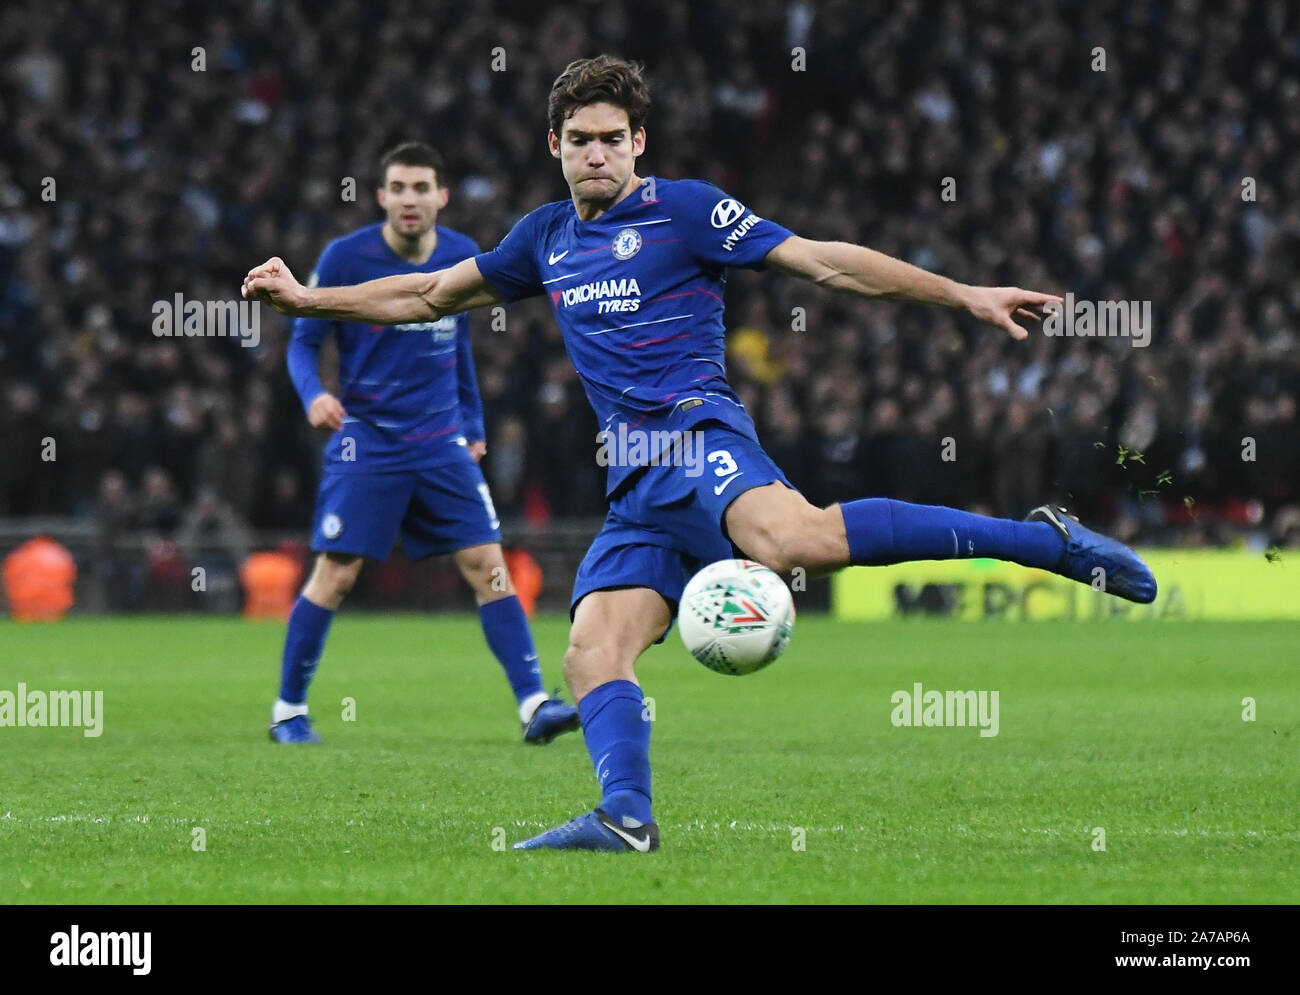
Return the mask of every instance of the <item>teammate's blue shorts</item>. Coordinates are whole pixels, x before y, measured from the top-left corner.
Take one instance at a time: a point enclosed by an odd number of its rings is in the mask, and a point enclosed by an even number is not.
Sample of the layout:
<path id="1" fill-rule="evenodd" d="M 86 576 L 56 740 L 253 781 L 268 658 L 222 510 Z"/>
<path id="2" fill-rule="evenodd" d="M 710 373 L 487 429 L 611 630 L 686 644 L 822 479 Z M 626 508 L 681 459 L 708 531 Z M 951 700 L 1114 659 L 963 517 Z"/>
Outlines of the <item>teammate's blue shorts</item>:
<path id="1" fill-rule="evenodd" d="M 323 473 L 314 517 L 312 547 L 313 551 L 362 555 L 379 561 L 388 558 L 400 533 L 405 554 L 412 561 L 481 544 L 500 542 L 499 524 L 483 474 L 468 452 L 462 449 L 463 458 L 440 466 L 418 470 L 369 473 Z"/>
<path id="2" fill-rule="evenodd" d="M 778 481 L 795 489 L 757 441 L 721 422 L 704 422 L 690 431 L 702 433 L 704 461 L 702 475 L 687 474 L 688 467 L 666 463 L 641 469 L 611 497 L 607 519 L 579 567 L 571 600 L 571 618 L 581 598 L 597 590 L 624 587 L 649 587 L 664 596 L 674 616 L 682 591 L 692 575 L 709 562 L 741 556 L 724 532 L 723 517 L 729 504 L 747 490 Z"/>

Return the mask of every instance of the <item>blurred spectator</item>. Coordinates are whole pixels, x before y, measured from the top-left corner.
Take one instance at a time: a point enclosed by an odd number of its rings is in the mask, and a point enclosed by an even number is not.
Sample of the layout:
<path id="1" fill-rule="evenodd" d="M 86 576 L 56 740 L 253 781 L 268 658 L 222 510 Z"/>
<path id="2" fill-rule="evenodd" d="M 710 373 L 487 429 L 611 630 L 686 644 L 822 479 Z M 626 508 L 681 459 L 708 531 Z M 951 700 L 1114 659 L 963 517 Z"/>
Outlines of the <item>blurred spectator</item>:
<path id="1" fill-rule="evenodd" d="M 126 537 L 137 529 L 140 523 L 139 514 L 129 493 L 124 473 L 110 468 L 101 477 L 94 513 L 96 527 L 90 589 L 87 606 L 91 612 L 133 610 L 139 606 L 147 578 L 147 567 L 138 554 L 140 550 L 125 548 Z"/>
<path id="2" fill-rule="evenodd" d="M 138 524 L 159 539 L 170 539 L 180 523 L 182 512 L 182 506 L 171 479 L 167 472 L 159 467 L 151 466 L 144 472 L 141 497 L 139 502 Z"/>
<path id="3" fill-rule="evenodd" d="M 251 551 L 251 537 L 246 525 L 211 487 L 201 487 L 195 502 L 186 514 L 177 531 L 175 544 L 182 560 L 190 565 L 190 576 L 186 578 L 190 592 L 203 594 L 201 601 L 208 610 L 217 613 L 229 613 L 239 609 L 238 570 Z M 194 570 L 201 571 L 196 579 Z"/>

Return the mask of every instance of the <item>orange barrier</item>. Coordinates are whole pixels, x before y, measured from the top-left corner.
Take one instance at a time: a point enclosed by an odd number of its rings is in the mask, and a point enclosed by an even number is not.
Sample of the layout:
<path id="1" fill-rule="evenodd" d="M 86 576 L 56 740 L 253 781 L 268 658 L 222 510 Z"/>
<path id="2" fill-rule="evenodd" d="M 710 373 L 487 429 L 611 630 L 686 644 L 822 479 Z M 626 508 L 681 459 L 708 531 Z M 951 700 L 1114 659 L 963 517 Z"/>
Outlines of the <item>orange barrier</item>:
<path id="1" fill-rule="evenodd" d="M 297 595 L 302 575 L 302 565 L 297 559 L 282 552 L 262 552 L 250 555 L 240 567 L 239 576 L 245 595 L 243 614 L 245 618 L 262 618 L 287 619 Z"/>
<path id="2" fill-rule="evenodd" d="M 75 560 L 65 547 L 50 538 L 42 536 L 30 540 L 10 553 L 3 562 L 3 585 L 13 618 L 20 621 L 51 621 L 61 619 L 74 604 L 74 588 L 77 572 Z"/>
<path id="3" fill-rule="evenodd" d="M 512 549 L 504 551 L 504 558 L 518 598 L 528 618 L 532 618 L 535 614 L 537 599 L 541 592 L 543 584 L 543 574 L 539 564 L 529 553 L 522 549 Z"/>

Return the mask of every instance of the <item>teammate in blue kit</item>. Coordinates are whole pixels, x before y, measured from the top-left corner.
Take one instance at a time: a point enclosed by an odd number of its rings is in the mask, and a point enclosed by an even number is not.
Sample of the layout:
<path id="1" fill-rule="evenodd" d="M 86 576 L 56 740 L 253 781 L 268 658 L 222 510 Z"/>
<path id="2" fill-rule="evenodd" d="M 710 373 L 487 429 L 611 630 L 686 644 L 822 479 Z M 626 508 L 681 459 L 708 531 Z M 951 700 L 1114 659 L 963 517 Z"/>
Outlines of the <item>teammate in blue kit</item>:
<path id="1" fill-rule="evenodd" d="M 495 510 L 477 462 L 486 452 L 482 411 L 469 342 L 468 318 L 463 315 L 427 317 L 387 328 L 381 325 L 303 317 L 295 322 L 288 357 L 288 369 L 313 427 L 335 430 L 327 445 L 313 528 L 314 569 L 290 615 L 283 657 L 280 696 L 273 706 L 270 736 L 280 743 L 320 742 L 307 717 L 306 691 L 322 652 L 332 617 L 358 577 L 364 557 L 387 559 L 399 534 L 410 560 L 449 552 L 475 593 L 484 632 L 515 693 L 526 742 L 543 743 L 580 725 L 576 707 L 546 695 L 530 631 L 504 562 Z M 400 145 L 383 158 L 378 199 L 388 218 L 328 244 L 309 282 L 314 286 L 344 285 L 391 274 L 428 274 L 474 256 L 479 248 L 469 237 L 435 223 L 449 196 L 440 156 L 428 146 L 413 142 Z M 325 391 L 317 374 L 319 345 L 330 331 L 336 335 L 340 360 L 340 398 Z"/>
<path id="2" fill-rule="evenodd" d="M 250 270 L 242 291 L 290 314 L 394 323 L 433 319 L 496 302 L 549 294 L 567 349 L 604 430 L 702 440 L 706 472 L 694 474 L 676 458 L 609 461 L 607 520 L 579 569 L 571 601 L 572 625 L 564 674 L 581 712 L 584 734 L 602 792 L 600 807 L 516 847 L 649 852 L 660 844 L 651 809 L 650 732 L 633 666 L 641 654 L 668 633 L 685 582 L 701 564 L 741 554 L 784 574 L 927 559 L 991 557 L 1049 570 L 1086 584 L 1102 580 L 1108 592 L 1143 604 L 1155 598 L 1155 578 L 1135 553 L 1045 505 L 1020 522 L 875 497 L 817 509 L 794 490 L 758 443 L 752 421 L 724 377 L 723 297 L 727 267 L 774 268 L 837 291 L 956 307 L 1023 340 L 1028 334 L 1012 318 L 1037 319 L 1055 296 L 1023 289 L 965 286 L 858 245 L 802 239 L 705 182 L 639 177 L 634 164 L 645 148 L 649 96 L 638 65 L 605 56 L 572 62 L 553 84 L 548 104 L 550 151 L 560 162 L 572 199 L 544 205 L 522 219 L 496 249 L 442 271 L 329 289 L 301 287 L 278 257 Z"/>

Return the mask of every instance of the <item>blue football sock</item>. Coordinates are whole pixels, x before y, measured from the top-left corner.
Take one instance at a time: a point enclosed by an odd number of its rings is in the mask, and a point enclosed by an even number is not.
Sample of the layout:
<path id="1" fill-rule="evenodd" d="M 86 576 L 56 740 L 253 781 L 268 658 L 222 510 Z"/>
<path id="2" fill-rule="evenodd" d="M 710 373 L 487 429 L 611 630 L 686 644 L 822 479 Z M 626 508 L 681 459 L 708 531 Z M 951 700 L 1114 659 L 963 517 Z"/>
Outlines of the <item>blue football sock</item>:
<path id="1" fill-rule="evenodd" d="M 478 608 L 481 624 L 489 647 L 502 666 L 517 700 L 521 704 L 529 697 L 543 691 L 541 671 L 525 613 L 517 596 L 511 596 L 484 604 Z"/>
<path id="2" fill-rule="evenodd" d="M 279 697 L 288 704 L 305 704 L 307 689 L 321 656 L 334 612 L 321 607 L 299 595 L 290 614 L 282 661 L 282 679 Z"/>
<path id="3" fill-rule="evenodd" d="M 603 794 L 600 808 L 617 821 L 627 815 L 643 824 L 653 821 L 651 811 L 651 772 L 649 760 L 651 725 L 644 713 L 644 698 L 641 688 L 631 681 L 619 680 L 603 684 L 589 692 L 578 705 L 586 743 Z"/>
<path id="4" fill-rule="evenodd" d="M 1059 562 L 1064 549 L 1064 540 L 1054 528 L 1045 522 L 1021 522 L 984 516 L 940 506 L 919 505 L 881 498 L 869 498 L 841 504 L 852 564 L 879 566 L 915 560 L 987 557 L 1052 570 Z"/>

